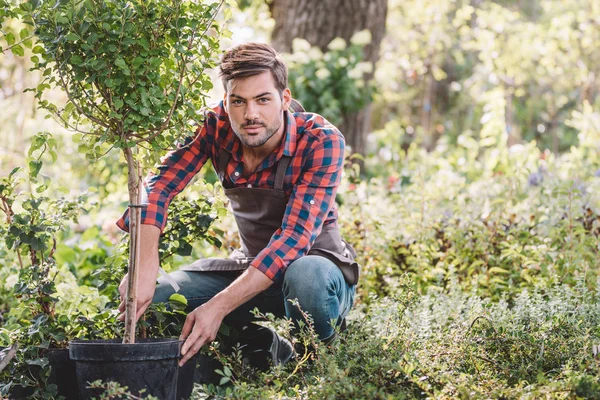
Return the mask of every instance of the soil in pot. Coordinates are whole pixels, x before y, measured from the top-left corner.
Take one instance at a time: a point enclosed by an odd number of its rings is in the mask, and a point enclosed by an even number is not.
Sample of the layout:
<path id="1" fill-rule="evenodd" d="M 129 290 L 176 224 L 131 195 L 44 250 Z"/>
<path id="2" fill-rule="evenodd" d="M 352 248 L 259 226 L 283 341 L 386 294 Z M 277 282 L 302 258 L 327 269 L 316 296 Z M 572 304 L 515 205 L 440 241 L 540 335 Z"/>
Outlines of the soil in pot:
<path id="1" fill-rule="evenodd" d="M 77 340 L 69 343 L 70 358 L 75 362 L 77 379 L 81 399 L 89 399 L 100 396 L 103 390 L 89 388 L 89 382 L 100 380 L 104 382 L 117 382 L 122 386 L 127 386 L 130 393 L 138 396 L 143 389 L 143 396 L 151 395 L 163 400 L 175 400 L 177 391 L 178 363 L 182 341 L 175 339 L 140 339 L 134 344 L 123 344 L 119 338 L 112 340 Z"/>

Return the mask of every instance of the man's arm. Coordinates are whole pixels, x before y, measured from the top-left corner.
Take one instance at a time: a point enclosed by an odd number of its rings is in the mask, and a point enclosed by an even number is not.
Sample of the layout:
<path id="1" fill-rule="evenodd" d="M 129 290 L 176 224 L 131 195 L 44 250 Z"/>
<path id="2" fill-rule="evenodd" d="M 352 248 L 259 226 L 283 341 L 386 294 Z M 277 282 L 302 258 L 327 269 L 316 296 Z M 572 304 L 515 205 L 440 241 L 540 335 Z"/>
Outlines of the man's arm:
<path id="1" fill-rule="evenodd" d="M 161 158 L 161 164 L 157 167 L 155 172 L 148 175 L 144 181 L 143 202 L 147 205 L 142 209 L 141 218 L 141 224 L 155 225 L 162 233 L 167 221 L 167 209 L 173 198 L 184 189 L 205 163 L 209 156 L 207 149 L 211 149 L 214 143 L 214 125 L 209 125 L 207 120 L 203 126 L 198 128 L 195 136 L 187 138 L 179 147 Z M 126 210 L 122 217 L 117 221 L 117 226 L 124 231 L 129 231 L 129 210 Z M 214 119 L 216 117 L 206 117 Z"/>
<path id="2" fill-rule="evenodd" d="M 137 303 L 136 322 L 151 303 L 155 290 L 159 267 L 158 245 L 160 233 L 160 229 L 153 225 L 140 225 L 141 240 L 140 243 L 140 260 L 137 289 Z M 121 300 L 118 309 L 121 314 L 117 318 L 124 321 L 125 315 L 125 302 L 126 296 L 128 275 L 126 274 L 122 280 L 119 289 Z"/>
<path id="3" fill-rule="evenodd" d="M 207 131 L 207 123 L 198 129 L 196 136 L 185 141 L 182 146 L 166 155 L 158 169 L 158 174 L 147 176 L 144 188 L 145 198 L 143 202 L 148 205 L 142 211 L 140 251 L 140 272 L 138 276 L 136 321 L 140 318 L 152 300 L 154 294 L 159 267 L 158 244 L 160 234 L 166 225 L 167 215 L 167 209 L 173 197 L 182 191 L 204 164 L 209 156 L 206 150 L 214 142 L 214 135 Z M 127 275 L 125 275 L 119 287 L 119 291 L 122 301 L 118 309 L 121 313 L 118 318 L 124 320 L 124 301 L 126 297 Z M 117 224 L 122 229 L 128 231 L 128 220 L 129 214 L 127 210 Z"/>
<path id="4" fill-rule="evenodd" d="M 183 356 L 179 363 L 180 367 L 184 364 L 206 343 L 213 341 L 225 316 L 258 294 L 271 286 L 273 281 L 267 277 L 261 272 L 253 268 L 249 268 L 239 277 L 226 288 L 206 303 L 196 309 L 187 316 L 180 338 L 185 340 L 181 352 Z"/>
<path id="5" fill-rule="evenodd" d="M 326 125 L 318 129 L 325 131 L 313 145 L 304 163 L 302 173 L 293 189 L 287 205 L 281 228 L 276 231 L 270 240 L 269 245 L 252 260 L 250 267 L 258 269 L 271 279 L 279 282 L 283 277 L 285 269 L 293 262 L 307 253 L 320 233 L 329 213 L 335 205 L 335 198 L 343 170 L 345 141 L 333 125 Z"/>

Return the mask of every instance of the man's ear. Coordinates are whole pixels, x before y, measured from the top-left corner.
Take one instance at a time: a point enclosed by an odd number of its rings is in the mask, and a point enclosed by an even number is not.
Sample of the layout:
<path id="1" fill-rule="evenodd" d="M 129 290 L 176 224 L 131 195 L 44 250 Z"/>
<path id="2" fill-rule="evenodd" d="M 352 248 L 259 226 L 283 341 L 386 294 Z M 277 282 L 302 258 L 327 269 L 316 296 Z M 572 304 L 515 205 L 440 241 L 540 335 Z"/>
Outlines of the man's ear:
<path id="1" fill-rule="evenodd" d="M 286 111 L 289 109 L 292 99 L 291 90 L 288 88 L 286 88 L 282 93 L 282 108 L 285 112 Z"/>
<path id="2" fill-rule="evenodd" d="M 228 94 L 226 91 L 223 96 L 223 105 L 225 109 L 226 112 L 229 113 L 228 108 L 228 102 L 227 100 Z"/>

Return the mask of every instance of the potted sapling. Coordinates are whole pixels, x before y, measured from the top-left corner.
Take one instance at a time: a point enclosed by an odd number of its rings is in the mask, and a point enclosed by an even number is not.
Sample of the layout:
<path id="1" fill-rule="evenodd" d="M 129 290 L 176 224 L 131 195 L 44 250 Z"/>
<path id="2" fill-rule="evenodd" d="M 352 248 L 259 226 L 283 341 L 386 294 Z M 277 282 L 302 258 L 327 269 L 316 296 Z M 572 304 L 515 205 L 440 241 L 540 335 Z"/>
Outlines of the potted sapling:
<path id="1" fill-rule="evenodd" d="M 19 8 L 25 22 L 30 24 L 34 39 L 32 49 L 34 69 L 39 70 L 45 79 L 34 91 L 41 107 L 47 110 L 66 127 L 78 133 L 79 150 L 91 158 L 100 157 L 109 151 L 118 150 L 122 152 L 127 166 L 129 203 L 129 244 L 128 281 L 125 312 L 125 329 L 123 338 L 110 341 L 72 341 L 69 345 L 70 357 L 75 360 L 81 397 L 86 398 L 99 394 L 87 384 L 92 381 L 116 381 L 135 393 L 141 391 L 162 399 L 175 398 L 177 366 L 181 343 L 176 339 L 136 339 L 136 284 L 139 268 L 140 221 L 143 206 L 142 163 L 156 161 L 156 155 L 171 147 L 201 119 L 206 94 L 213 84 L 205 69 L 214 67 L 219 49 L 219 38 L 223 30 L 216 18 L 224 2 L 180 0 L 166 2 L 155 0 L 67 1 L 52 0 L 24 2 Z M 49 88 L 61 88 L 68 99 L 64 106 L 57 106 L 43 95 Z"/>

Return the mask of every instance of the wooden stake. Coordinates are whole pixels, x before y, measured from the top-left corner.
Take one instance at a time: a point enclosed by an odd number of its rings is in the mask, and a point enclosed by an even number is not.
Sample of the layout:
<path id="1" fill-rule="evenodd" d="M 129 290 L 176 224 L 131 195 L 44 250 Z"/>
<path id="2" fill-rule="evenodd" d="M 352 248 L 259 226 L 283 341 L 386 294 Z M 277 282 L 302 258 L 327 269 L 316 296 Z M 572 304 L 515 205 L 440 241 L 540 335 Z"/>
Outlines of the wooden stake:
<path id="1" fill-rule="evenodd" d="M 135 343 L 136 320 L 137 308 L 137 286 L 139 266 L 140 232 L 139 226 L 141 219 L 141 169 L 138 162 L 134 158 L 130 148 L 126 148 L 125 151 L 128 167 L 128 184 L 130 203 L 129 209 L 130 249 L 128 271 L 128 281 L 126 298 L 125 319 L 125 330 L 123 343 Z"/>

